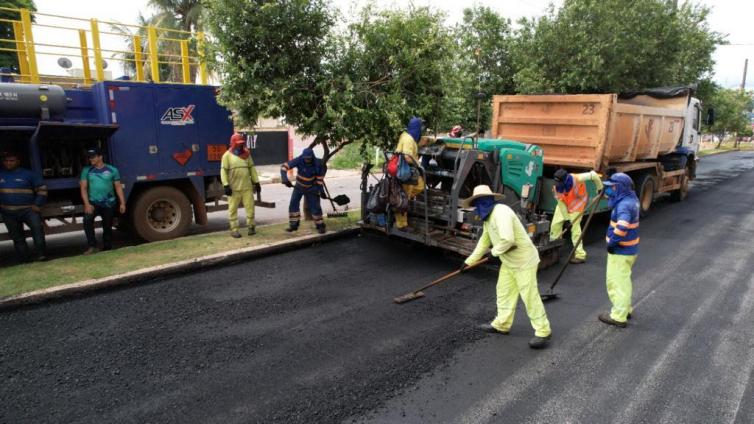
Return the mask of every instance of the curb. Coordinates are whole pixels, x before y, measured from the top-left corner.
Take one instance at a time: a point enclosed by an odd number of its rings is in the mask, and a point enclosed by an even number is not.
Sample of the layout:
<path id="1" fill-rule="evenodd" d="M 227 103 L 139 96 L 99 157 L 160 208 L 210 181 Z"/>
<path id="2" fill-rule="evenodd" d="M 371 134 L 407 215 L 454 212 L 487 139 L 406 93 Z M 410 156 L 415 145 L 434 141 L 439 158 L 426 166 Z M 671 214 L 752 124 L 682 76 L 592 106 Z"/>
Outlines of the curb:
<path id="1" fill-rule="evenodd" d="M 317 243 L 330 241 L 357 233 L 359 228 L 356 227 L 322 235 L 316 234 L 308 235 L 292 240 L 287 240 L 234 250 L 196 258 L 141 269 L 123 274 L 96 279 L 92 279 L 34 291 L 0 299 L 0 311 L 11 309 L 18 307 L 81 294 L 143 281 L 155 278 L 163 278 L 178 274 L 231 263 L 243 260 L 281 253 Z"/>

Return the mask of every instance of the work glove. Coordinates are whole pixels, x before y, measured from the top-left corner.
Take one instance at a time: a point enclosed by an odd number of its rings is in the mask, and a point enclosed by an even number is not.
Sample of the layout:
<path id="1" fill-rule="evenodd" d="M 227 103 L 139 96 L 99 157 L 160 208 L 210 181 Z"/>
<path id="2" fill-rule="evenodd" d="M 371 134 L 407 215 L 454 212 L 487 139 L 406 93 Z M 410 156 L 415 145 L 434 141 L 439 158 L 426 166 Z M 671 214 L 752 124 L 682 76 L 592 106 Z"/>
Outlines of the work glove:
<path id="1" fill-rule="evenodd" d="M 324 191 L 320 191 L 319 196 L 322 199 L 326 199 L 324 200 L 328 199 L 328 198 L 327 194 Z"/>
<path id="2" fill-rule="evenodd" d="M 615 254 L 615 246 L 609 246 L 608 244 L 607 251 L 610 254 Z"/>
<path id="3" fill-rule="evenodd" d="M 289 181 L 287 180 L 283 182 L 284 185 L 289 188 L 293 188 L 293 184 Z"/>
<path id="4" fill-rule="evenodd" d="M 259 183 L 254 183 L 254 189 L 255 193 L 259 196 L 261 193 L 261 184 Z"/>
<path id="5" fill-rule="evenodd" d="M 230 186 L 226 185 L 225 187 L 224 185 L 224 191 L 226 196 L 231 196 L 232 194 L 232 190 Z"/>

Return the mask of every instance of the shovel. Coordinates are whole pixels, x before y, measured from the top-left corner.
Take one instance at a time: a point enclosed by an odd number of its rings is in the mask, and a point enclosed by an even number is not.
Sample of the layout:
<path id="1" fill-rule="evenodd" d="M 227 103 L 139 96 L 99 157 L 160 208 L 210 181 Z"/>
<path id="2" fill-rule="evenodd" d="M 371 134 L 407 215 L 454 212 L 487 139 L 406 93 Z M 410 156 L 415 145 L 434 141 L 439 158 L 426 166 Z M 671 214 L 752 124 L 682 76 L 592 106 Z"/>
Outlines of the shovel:
<path id="1" fill-rule="evenodd" d="M 393 301 L 398 304 L 402 304 L 425 296 L 423 291 L 431 287 L 449 279 L 463 272 L 459 269 L 444 276 L 414 291 L 395 298 L 394 297 Z M 467 267 L 462 271 L 465 271 L 474 268 L 482 264 L 487 262 L 490 258 L 486 257 L 482 259 Z"/>
<path id="2" fill-rule="evenodd" d="M 336 209 L 334 201 L 338 203 L 338 205 L 342 205 L 350 203 L 350 199 L 345 195 L 342 194 L 337 196 L 333 199 L 331 196 L 326 184 L 323 179 L 322 183 L 328 200 L 330 201 L 333 211 L 332 213 L 327 213 L 327 216 L 333 218 L 340 218 L 349 216 L 347 211 L 339 211 Z"/>
<path id="3" fill-rule="evenodd" d="M 549 289 L 540 295 L 541 299 L 544 301 L 552 300 L 557 298 L 559 294 L 553 291 L 553 290 L 558 283 L 561 277 L 568 266 L 578 246 L 582 241 L 587 231 L 593 216 L 601 199 L 604 197 L 604 190 L 599 193 L 599 194 L 592 202 L 589 215 L 578 240 L 574 245 L 568 257 L 553 282 L 550 286 Z M 579 220 L 583 216 L 583 212 L 578 218 Z"/>

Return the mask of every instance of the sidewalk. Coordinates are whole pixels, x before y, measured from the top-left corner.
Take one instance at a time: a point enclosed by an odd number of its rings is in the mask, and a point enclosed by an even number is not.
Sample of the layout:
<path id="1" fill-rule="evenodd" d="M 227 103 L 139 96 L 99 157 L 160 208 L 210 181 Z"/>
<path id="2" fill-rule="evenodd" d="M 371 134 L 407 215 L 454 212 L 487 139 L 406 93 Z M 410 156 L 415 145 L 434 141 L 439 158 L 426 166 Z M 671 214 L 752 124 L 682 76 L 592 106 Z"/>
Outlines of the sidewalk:
<path id="1" fill-rule="evenodd" d="M 261 166 L 256 166 L 256 168 L 261 184 L 281 183 L 280 172 L 280 165 L 263 165 Z M 357 176 L 361 175 L 361 171 L 358 169 L 346 170 L 328 169 L 326 177 L 328 179 Z"/>

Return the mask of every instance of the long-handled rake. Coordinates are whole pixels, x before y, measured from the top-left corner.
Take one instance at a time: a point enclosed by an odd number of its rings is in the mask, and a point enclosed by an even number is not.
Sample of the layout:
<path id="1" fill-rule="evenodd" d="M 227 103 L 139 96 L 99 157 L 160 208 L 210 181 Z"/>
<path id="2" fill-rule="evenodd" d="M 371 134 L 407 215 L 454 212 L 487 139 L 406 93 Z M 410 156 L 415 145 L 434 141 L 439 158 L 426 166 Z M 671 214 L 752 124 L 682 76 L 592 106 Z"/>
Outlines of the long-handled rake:
<path id="1" fill-rule="evenodd" d="M 423 291 L 431 287 L 449 279 L 461 273 L 461 270 L 457 270 L 450 273 L 416 290 L 398 297 L 394 298 L 393 301 L 398 304 L 402 304 L 425 296 Z M 482 264 L 487 262 L 490 258 L 486 257 L 465 268 L 464 271 L 474 268 Z"/>
<path id="2" fill-rule="evenodd" d="M 557 298 L 559 294 L 553 291 L 556 285 L 557 285 L 564 272 L 570 263 L 570 261 L 579 245 L 582 241 L 588 229 L 593 216 L 600 202 L 604 195 L 604 190 L 599 193 L 599 194 L 592 202 L 590 212 L 587 220 L 582 230 L 582 232 L 578 240 L 573 246 L 570 253 L 553 282 L 550 286 L 549 289 L 540 295 L 541 299 L 544 301 L 552 300 Z M 583 215 L 583 213 L 577 217 L 580 219 Z"/>

